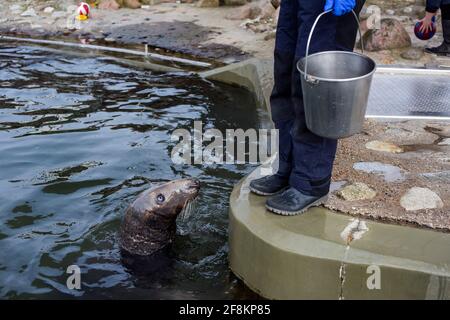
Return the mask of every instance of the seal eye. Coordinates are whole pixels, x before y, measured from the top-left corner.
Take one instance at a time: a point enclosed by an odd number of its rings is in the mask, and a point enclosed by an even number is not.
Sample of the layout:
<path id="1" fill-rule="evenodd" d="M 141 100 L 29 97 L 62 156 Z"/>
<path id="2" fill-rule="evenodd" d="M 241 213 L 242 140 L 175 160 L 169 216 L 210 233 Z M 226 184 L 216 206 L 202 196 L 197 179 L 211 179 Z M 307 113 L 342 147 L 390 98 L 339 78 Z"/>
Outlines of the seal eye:
<path id="1" fill-rule="evenodd" d="M 157 202 L 157 203 L 161 204 L 162 203 L 165 201 L 165 198 L 163 194 L 159 194 L 159 196 L 158 194 L 156 198 Z"/>

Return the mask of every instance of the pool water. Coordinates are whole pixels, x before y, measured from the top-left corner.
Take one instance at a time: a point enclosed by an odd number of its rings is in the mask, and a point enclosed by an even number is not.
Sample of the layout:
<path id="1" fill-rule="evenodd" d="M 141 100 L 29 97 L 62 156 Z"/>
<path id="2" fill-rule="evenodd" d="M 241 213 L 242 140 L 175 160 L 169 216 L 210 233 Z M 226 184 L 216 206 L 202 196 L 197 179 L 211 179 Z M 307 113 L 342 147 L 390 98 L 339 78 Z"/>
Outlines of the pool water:
<path id="1" fill-rule="evenodd" d="M 105 57 L 76 56 L 41 48 L 0 44 L 0 298 L 138 298 L 159 299 L 210 298 L 224 299 L 253 297 L 252 293 L 233 277 L 228 268 L 227 256 L 228 198 L 234 184 L 255 167 L 250 165 L 182 165 L 171 162 L 170 151 L 176 142 L 170 140 L 171 133 L 178 128 L 192 130 L 194 120 L 202 120 L 205 128 L 215 127 L 223 132 L 228 128 L 259 128 L 267 125 L 268 117 L 256 104 L 251 94 L 243 89 L 208 82 L 188 73 L 159 74 L 131 68 Z M 201 180 L 202 188 L 195 211 L 188 219 L 179 221 L 177 237 L 168 257 L 170 262 L 155 271 L 137 272 L 124 265 L 118 246 L 117 233 L 124 211 L 140 192 L 160 182 L 192 176 Z M 66 287 L 67 269 L 71 264 L 81 267 L 81 290 L 71 290 Z"/>

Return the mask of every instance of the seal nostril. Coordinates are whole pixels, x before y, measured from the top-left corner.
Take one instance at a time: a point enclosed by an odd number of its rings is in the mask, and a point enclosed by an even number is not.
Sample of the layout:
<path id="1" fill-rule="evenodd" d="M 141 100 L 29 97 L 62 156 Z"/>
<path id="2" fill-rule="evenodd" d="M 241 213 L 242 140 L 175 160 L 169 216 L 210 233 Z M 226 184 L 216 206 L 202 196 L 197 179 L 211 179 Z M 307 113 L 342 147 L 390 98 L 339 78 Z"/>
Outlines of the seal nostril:
<path id="1" fill-rule="evenodd" d="M 200 181 L 195 179 L 196 180 L 191 180 L 193 181 L 189 184 L 188 188 L 193 189 L 198 189 L 200 186 Z"/>

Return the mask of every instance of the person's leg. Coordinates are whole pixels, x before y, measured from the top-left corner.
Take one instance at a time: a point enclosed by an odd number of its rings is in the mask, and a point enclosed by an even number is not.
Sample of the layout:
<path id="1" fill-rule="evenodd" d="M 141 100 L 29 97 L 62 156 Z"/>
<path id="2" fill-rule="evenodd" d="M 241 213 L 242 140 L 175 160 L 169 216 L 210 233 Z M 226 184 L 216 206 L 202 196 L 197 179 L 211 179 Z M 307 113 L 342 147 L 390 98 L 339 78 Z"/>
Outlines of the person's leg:
<path id="1" fill-rule="evenodd" d="M 283 193 L 270 199 L 267 204 L 268 209 L 277 213 L 286 214 L 297 214 L 302 212 L 310 206 L 320 204 L 329 191 L 332 169 L 338 140 L 324 138 L 317 136 L 306 127 L 302 95 L 300 74 L 297 70 L 293 70 L 292 77 L 292 99 L 295 107 L 296 117 L 291 134 L 293 141 L 293 167 L 289 183 L 291 188 Z M 322 51 L 335 50 L 353 50 L 358 25 L 351 12 L 345 16 L 339 17 L 329 14 L 323 16 L 317 25 L 310 46 L 310 54 Z M 297 61 L 305 56 L 307 40 L 313 24 L 316 18 L 323 10 L 325 0 L 311 1 L 299 0 L 299 19 L 303 22 L 299 27 L 295 61 Z M 355 11 L 360 11 L 364 2 L 359 0 Z"/>
<path id="2" fill-rule="evenodd" d="M 291 97 L 291 74 L 294 67 L 296 43 L 298 28 L 298 22 L 297 17 L 298 5 L 297 0 L 283 0 L 281 5 L 277 28 L 274 56 L 274 87 L 270 98 L 272 118 L 275 126 L 279 133 L 279 168 L 276 174 L 258 179 L 253 180 L 250 184 L 250 190 L 259 195 L 271 195 L 283 190 L 287 187 L 292 167 L 292 139 L 290 133 L 295 116 L 294 107 Z"/>
<path id="3" fill-rule="evenodd" d="M 443 34 L 444 41 L 443 42 L 440 46 L 429 48 L 425 48 L 426 52 L 435 54 L 440 55 L 450 55 L 450 4 L 444 4 L 440 6 L 441 14 Z"/>
<path id="4" fill-rule="evenodd" d="M 333 164 L 337 141 L 320 137 L 311 132 L 306 126 L 300 76 L 302 75 L 295 69 L 292 76 L 293 92 L 292 98 L 294 102 L 296 117 L 295 123 L 292 131 L 293 143 L 293 162 L 294 166 L 290 178 L 290 186 L 304 194 L 314 196 L 322 196 L 328 193 L 328 189 L 331 177 L 332 164 Z M 312 36 L 310 46 L 310 54 L 323 51 L 336 50 L 337 24 L 339 18 L 331 14 L 323 15 L 317 25 Z M 307 40 L 313 24 L 318 15 L 323 12 L 325 0 L 313 1 L 305 1 L 299 0 L 300 5 L 299 14 L 304 24 L 300 25 L 296 54 L 296 62 L 306 55 Z"/>

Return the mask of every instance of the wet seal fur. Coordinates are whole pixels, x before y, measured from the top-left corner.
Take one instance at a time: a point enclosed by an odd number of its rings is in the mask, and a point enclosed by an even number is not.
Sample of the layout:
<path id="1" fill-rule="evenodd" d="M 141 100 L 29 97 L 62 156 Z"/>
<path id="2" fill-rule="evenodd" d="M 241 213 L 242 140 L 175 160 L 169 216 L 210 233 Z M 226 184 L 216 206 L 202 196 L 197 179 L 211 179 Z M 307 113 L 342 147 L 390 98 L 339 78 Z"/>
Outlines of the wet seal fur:
<path id="1" fill-rule="evenodd" d="M 191 179 L 184 179 L 180 180 L 175 180 L 149 189 L 141 193 L 138 197 L 127 209 L 120 228 L 119 237 L 119 244 L 122 250 L 127 254 L 142 256 L 150 256 L 166 248 L 173 242 L 176 231 L 176 219 L 189 202 L 193 201 L 197 196 L 200 188 L 200 184 L 197 180 Z"/>

